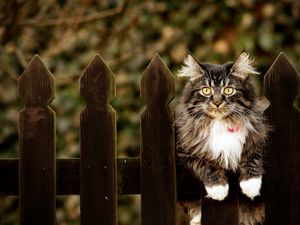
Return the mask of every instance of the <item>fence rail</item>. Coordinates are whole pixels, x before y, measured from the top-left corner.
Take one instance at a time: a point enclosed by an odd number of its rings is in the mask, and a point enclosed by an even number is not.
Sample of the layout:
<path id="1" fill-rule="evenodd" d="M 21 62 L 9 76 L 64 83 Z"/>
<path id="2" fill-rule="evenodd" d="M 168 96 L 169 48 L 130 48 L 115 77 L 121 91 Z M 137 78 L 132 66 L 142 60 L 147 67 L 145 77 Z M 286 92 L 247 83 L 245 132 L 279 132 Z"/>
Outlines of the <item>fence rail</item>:
<path id="1" fill-rule="evenodd" d="M 174 77 L 158 55 L 154 57 L 142 76 L 141 85 L 141 98 L 146 104 L 141 116 L 141 156 L 137 158 L 116 158 L 116 125 L 115 112 L 109 103 L 115 96 L 114 76 L 101 57 L 97 54 L 84 71 L 80 81 L 80 92 L 87 105 L 80 114 L 81 157 L 74 159 L 55 159 L 55 113 L 49 106 L 54 96 L 54 78 L 38 56 L 34 56 L 19 79 L 19 93 L 25 108 L 20 112 L 19 135 L 19 147 L 20 155 L 18 159 L 0 159 L 0 195 L 18 195 L 20 199 L 20 224 L 28 225 L 43 224 L 55 225 L 55 203 L 56 195 L 81 195 L 81 224 L 86 225 L 101 224 L 116 225 L 117 194 L 141 194 L 142 225 L 175 225 L 175 200 L 196 200 L 202 196 L 203 213 L 202 218 L 202 225 L 237 225 L 239 203 L 241 196 L 236 175 L 231 175 L 229 196 L 223 203 L 205 198 L 205 192 L 200 184 L 191 173 L 175 166 L 175 140 L 173 127 L 174 113 L 168 105 L 174 96 Z M 265 166 L 266 172 L 264 177 L 262 198 L 266 206 L 266 214 L 265 225 L 287 224 L 292 225 L 300 225 L 300 112 L 293 104 L 298 91 L 298 74 L 285 55 L 281 52 L 264 77 L 264 94 L 271 104 L 265 113 L 273 129 L 265 153 Z"/>

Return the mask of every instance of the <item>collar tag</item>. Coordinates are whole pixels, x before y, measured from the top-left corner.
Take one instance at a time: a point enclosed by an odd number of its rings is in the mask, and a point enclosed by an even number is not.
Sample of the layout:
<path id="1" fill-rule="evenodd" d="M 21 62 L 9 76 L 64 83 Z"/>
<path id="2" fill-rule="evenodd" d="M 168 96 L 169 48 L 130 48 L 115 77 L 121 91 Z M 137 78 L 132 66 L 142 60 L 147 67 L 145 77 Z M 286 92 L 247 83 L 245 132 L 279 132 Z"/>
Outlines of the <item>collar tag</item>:
<path id="1" fill-rule="evenodd" d="M 227 131 L 231 133 L 237 132 L 239 129 L 239 127 L 237 126 L 233 127 L 227 127 Z"/>

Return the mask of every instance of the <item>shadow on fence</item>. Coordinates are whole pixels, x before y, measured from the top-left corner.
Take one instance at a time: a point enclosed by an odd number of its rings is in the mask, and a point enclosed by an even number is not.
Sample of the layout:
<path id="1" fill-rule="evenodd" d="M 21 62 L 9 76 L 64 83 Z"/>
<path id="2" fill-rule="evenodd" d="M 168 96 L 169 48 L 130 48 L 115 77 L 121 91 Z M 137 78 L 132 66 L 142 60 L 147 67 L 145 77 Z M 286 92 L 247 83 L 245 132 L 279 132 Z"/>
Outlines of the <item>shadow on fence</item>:
<path id="1" fill-rule="evenodd" d="M 199 199 L 203 195 L 203 206 L 202 225 L 237 225 L 239 204 L 241 198 L 236 176 L 232 176 L 229 196 L 224 202 L 217 202 L 205 198 L 205 192 L 201 190 L 201 186 L 190 173 L 178 167 L 176 171 L 174 131 L 172 126 L 174 119 L 174 113 L 168 105 L 174 96 L 174 77 L 158 55 L 154 57 L 142 76 L 141 85 L 141 98 L 147 104 L 141 115 L 141 156 L 137 158 L 116 158 L 116 113 L 108 103 L 115 97 L 114 76 L 101 57 L 96 55 L 82 74 L 80 81 L 80 92 L 87 105 L 80 114 L 81 157 L 74 159 L 55 159 L 55 113 L 49 106 L 54 97 L 54 78 L 38 56 L 34 56 L 19 79 L 19 94 L 25 108 L 20 112 L 19 135 L 19 159 L 0 159 L 0 195 L 20 195 L 20 225 L 34 224 L 55 225 L 56 195 L 80 195 L 81 207 L 81 224 L 86 225 L 99 224 L 116 225 L 116 194 L 141 194 L 142 225 L 175 225 L 175 200 Z M 287 224 L 292 225 L 300 225 L 300 121 L 299 110 L 293 105 L 298 89 L 298 74 L 282 52 L 277 58 L 264 77 L 264 94 L 271 104 L 266 113 L 269 123 L 273 127 L 265 153 L 265 173 L 261 200 L 265 201 L 266 209 L 265 225 Z"/>

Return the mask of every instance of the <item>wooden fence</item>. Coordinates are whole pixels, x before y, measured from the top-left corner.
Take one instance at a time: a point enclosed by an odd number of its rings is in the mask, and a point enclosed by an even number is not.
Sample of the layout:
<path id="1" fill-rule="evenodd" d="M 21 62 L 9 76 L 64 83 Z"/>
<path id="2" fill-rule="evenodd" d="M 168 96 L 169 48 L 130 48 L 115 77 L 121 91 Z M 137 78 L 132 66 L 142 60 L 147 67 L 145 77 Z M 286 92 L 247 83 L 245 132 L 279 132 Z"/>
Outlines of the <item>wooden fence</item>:
<path id="1" fill-rule="evenodd" d="M 54 78 L 38 56 L 34 56 L 19 80 L 19 93 L 25 108 L 20 112 L 19 135 L 19 159 L 0 159 L 0 195 L 18 195 L 20 200 L 20 225 L 55 225 L 56 195 L 80 195 L 82 225 L 116 225 L 117 194 L 141 194 L 142 225 L 175 225 L 175 208 L 176 200 L 198 199 L 203 196 L 203 206 L 202 225 L 237 225 L 239 203 L 241 196 L 236 177 L 232 176 L 229 196 L 223 203 L 205 198 L 205 193 L 200 185 L 190 173 L 180 168 L 176 169 L 174 131 L 172 126 L 174 119 L 174 111 L 168 106 L 174 95 L 174 77 L 158 55 L 154 57 L 142 76 L 141 85 L 141 97 L 146 106 L 141 115 L 141 153 L 139 158 L 116 158 L 116 113 L 108 103 L 115 97 L 114 76 L 101 57 L 96 55 L 85 70 L 80 80 L 80 92 L 87 105 L 81 113 L 80 122 L 81 158 L 72 159 L 55 159 L 55 113 L 49 106 L 54 96 Z M 265 172 L 262 198 L 266 205 L 266 214 L 265 225 L 300 225 L 300 119 L 299 112 L 293 104 L 298 88 L 297 72 L 282 52 L 270 68 L 264 78 L 264 94 L 272 105 L 267 109 L 266 114 L 273 129 L 265 153 Z"/>

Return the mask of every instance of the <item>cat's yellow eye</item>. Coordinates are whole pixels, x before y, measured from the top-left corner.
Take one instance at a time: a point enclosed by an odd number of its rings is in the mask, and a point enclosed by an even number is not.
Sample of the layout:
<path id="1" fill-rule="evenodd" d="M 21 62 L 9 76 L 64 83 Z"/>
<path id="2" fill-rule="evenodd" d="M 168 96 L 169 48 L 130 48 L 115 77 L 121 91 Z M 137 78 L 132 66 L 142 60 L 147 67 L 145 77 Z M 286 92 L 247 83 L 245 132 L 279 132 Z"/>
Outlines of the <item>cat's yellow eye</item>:
<path id="1" fill-rule="evenodd" d="M 225 87 L 227 88 L 224 88 L 223 92 L 225 95 L 229 95 L 228 96 L 233 94 L 234 92 L 234 88 L 230 87 Z"/>
<path id="2" fill-rule="evenodd" d="M 201 94 L 205 96 L 208 96 L 212 94 L 212 89 L 208 87 L 203 87 L 201 90 Z"/>

